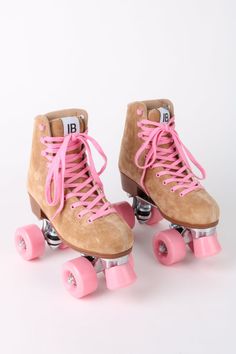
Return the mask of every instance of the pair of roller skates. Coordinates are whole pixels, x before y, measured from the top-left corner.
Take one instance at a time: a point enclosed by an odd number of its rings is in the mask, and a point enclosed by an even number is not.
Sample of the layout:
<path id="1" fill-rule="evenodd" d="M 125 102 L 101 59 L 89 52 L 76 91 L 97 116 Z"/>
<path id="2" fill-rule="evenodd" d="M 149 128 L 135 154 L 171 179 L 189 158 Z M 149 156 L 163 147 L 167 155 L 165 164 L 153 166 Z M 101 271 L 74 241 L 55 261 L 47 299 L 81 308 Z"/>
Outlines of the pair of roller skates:
<path id="1" fill-rule="evenodd" d="M 174 114 L 172 102 L 165 100 L 154 100 L 129 104 L 119 160 L 119 165 L 123 189 L 134 199 L 132 208 L 127 202 L 112 204 L 106 199 L 100 177 L 106 166 L 106 156 L 96 141 L 87 134 L 88 126 L 87 112 L 80 109 L 74 109 L 55 112 L 36 117 L 34 128 L 31 158 L 28 176 L 28 190 L 32 210 L 37 217 L 43 220 L 41 229 L 35 225 L 31 225 L 17 229 L 15 239 L 17 249 L 24 259 L 30 260 L 43 256 L 46 242 L 51 248 L 61 249 L 69 247 L 79 252 L 80 256 L 64 264 L 62 275 L 66 289 L 74 296 L 78 298 L 85 296 L 95 291 L 98 284 L 97 273 L 104 273 L 108 289 L 115 289 L 132 284 L 136 278 L 132 256 L 133 238 L 132 229 L 135 223 L 135 215 L 140 223 L 155 224 L 163 218 L 171 222 L 170 229 L 155 235 L 153 242 L 154 253 L 161 264 L 170 265 L 185 258 L 187 244 L 198 258 L 215 254 L 221 250 L 216 235 L 216 228 L 219 218 L 219 210 L 216 203 L 199 183 L 199 179 L 193 174 L 188 158 L 200 169 L 203 179 L 206 173 L 180 140 L 174 128 Z M 104 159 L 104 165 L 97 172 L 92 157 L 90 143 Z"/>

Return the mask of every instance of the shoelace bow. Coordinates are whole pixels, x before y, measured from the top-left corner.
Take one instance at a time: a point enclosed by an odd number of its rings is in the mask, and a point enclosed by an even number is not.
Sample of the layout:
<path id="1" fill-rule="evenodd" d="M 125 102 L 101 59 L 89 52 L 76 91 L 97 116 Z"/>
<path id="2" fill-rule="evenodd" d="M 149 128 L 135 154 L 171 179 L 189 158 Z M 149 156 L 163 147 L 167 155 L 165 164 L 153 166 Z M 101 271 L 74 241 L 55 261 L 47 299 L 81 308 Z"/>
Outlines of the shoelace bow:
<path id="1" fill-rule="evenodd" d="M 85 207 L 78 213 L 78 217 L 82 217 L 88 213 L 92 214 L 87 221 L 90 222 L 102 216 L 115 212 L 110 203 L 105 200 L 102 183 L 99 177 L 106 168 L 107 160 L 106 156 L 99 144 L 86 133 L 80 133 L 70 134 L 64 137 L 45 137 L 40 140 L 47 148 L 41 153 L 49 160 L 48 167 L 48 171 L 45 188 L 45 195 L 48 205 L 55 206 L 59 203 L 59 206 L 52 218 L 53 219 L 62 211 L 65 201 L 72 197 L 77 197 L 79 200 L 71 205 L 72 209 L 81 206 Z M 89 144 L 89 140 L 105 162 L 99 171 L 96 170 L 92 156 L 92 153 Z M 78 182 L 79 178 L 82 182 Z"/>
<path id="2" fill-rule="evenodd" d="M 182 196 L 196 189 L 203 188 L 198 181 L 204 179 L 206 175 L 204 169 L 196 160 L 187 148 L 181 141 L 177 133 L 174 128 L 175 128 L 174 115 L 167 124 L 155 122 L 148 120 L 142 120 L 137 123 L 138 127 L 142 130 L 137 134 L 144 142 L 135 155 L 135 162 L 136 166 L 143 170 L 140 183 L 144 190 L 146 191 L 144 184 L 144 180 L 147 168 L 156 168 L 160 167 L 164 169 L 157 173 L 157 177 L 167 175 L 172 176 L 166 178 L 163 182 L 164 186 L 175 181 L 176 184 L 172 186 L 171 191 L 174 192 L 179 189 L 182 189 L 180 196 Z M 201 177 L 194 174 L 190 165 L 189 160 L 196 166 L 201 173 Z M 144 164 L 140 166 L 139 161 L 145 152 L 146 152 Z M 163 147 L 164 144 L 169 144 L 169 147 Z"/>

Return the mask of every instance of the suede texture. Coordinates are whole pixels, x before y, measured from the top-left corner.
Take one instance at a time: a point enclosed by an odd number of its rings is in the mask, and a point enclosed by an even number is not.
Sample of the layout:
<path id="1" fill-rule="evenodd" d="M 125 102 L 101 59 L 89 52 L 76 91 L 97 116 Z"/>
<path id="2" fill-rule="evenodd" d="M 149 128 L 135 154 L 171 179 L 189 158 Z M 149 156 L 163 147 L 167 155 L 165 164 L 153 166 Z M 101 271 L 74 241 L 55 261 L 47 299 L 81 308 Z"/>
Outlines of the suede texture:
<path id="1" fill-rule="evenodd" d="M 163 168 L 148 168 L 144 180 L 144 185 L 149 197 L 151 198 L 160 210 L 165 218 L 180 225 L 195 228 L 207 228 L 217 225 L 219 218 L 219 208 L 215 200 L 209 195 L 205 189 L 196 190 L 189 193 L 182 197 L 180 195 L 180 190 L 173 192 L 170 190 L 174 183 L 163 185 L 163 181 L 167 178 L 167 175 L 159 177 L 155 175 Z M 155 115 L 156 108 L 168 106 L 171 116 L 175 115 L 173 105 L 169 100 L 162 99 L 150 101 L 135 102 L 128 105 L 127 115 L 124 132 L 122 140 L 119 162 L 119 171 L 128 177 L 140 186 L 140 179 L 143 171 L 137 167 L 134 161 L 136 152 L 144 142 L 137 135 L 140 129 L 136 126 L 138 121 L 144 119 L 155 120 L 159 118 Z M 141 116 L 137 114 L 137 110 L 144 112 Z M 142 165 L 143 161 L 141 156 L 140 162 Z"/>
<path id="2" fill-rule="evenodd" d="M 52 223 L 62 240 L 71 247 L 85 254 L 106 258 L 115 258 L 127 254 L 131 251 L 133 244 L 133 235 L 131 230 L 124 220 L 116 213 L 113 213 L 95 220 L 91 223 L 88 223 L 89 214 L 79 219 L 77 215 L 82 208 L 82 206 L 72 209 L 71 205 L 78 200 L 75 196 L 65 201 L 63 211 L 53 219 Z M 48 159 L 40 154 L 45 149 L 45 145 L 39 141 L 42 136 L 52 136 L 52 130 L 55 137 L 62 133 L 62 126 L 59 118 L 70 116 L 76 116 L 81 120 L 81 125 L 87 130 L 87 114 L 84 110 L 76 109 L 71 109 L 62 111 L 54 112 L 39 116 L 35 118 L 30 164 L 28 174 L 28 181 L 27 185 L 29 194 L 34 200 L 49 220 L 50 220 L 59 206 L 50 207 L 45 200 L 45 184 L 48 171 Z"/>

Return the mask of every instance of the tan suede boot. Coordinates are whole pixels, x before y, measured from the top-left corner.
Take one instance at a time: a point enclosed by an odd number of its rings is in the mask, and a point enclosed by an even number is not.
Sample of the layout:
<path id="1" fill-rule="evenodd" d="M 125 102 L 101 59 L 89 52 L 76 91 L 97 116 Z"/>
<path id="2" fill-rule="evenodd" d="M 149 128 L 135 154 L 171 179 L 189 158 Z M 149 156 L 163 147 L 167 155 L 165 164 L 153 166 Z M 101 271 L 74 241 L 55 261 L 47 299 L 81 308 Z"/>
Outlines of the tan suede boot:
<path id="1" fill-rule="evenodd" d="M 219 220 L 219 208 L 215 201 L 200 184 L 199 180 L 192 171 L 189 160 L 199 169 L 203 179 L 205 175 L 205 171 L 182 143 L 175 129 L 175 121 L 173 104 L 168 100 L 162 99 L 151 101 L 135 102 L 128 105 L 126 122 L 121 147 L 119 162 L 119 168 L 121 173 L 122 187 L 130 196 L 134 197 L 134 207 L 136 216 L 140 222 L 145 222 L 150 225 L 156 223 L 163 218 L 171 222 L 171 229 L 160 233 L 154 237 L 154 251 L 157 258 L 164 264 L 172 264 L 184 258 L 186 251 L 185 242 L 189 245 L 198 258 L 215 254 L 221 250 L 216 237 L 216 226 Z"/>
<path id="2" fill-rule="evenodd" d="M 50 113 L 36 117 L 34 127 L 31 158 L 28 176 L 28 191 L 30 198 L 32 210 L 38 218 L 43 219 L 42 232 L 35 224 L 16 230 L 16 244 L 18 250 L 24 258 L 28 260 L 41 256 L 44 250 L 45 240 L 52 247 L 62 247 L 62 244 L 70 247 L 79 252 L 84 256 L 66 263 L 63 272 L 64 281 L 68 290 L 76 297 L 86 296 L 97 288 L 97 272 L 105 271 L 108 288 L 113 289 L 133 283 L 135 276 L 132 263 L 129 256 L 133 245 L 133 234 L 127 223 L 118 213 L 120 209 L 124 209 L 128 205 L 111 205 L 105 197 L 102 184 L 99 176 L 106 167 L 106 156 L 96 141 L 87 134 L 87 112 L 81 109 L 71 109 Z M 96 171 L 91 153 L 90 146 L 91 142 L 105 161 L 99 172 Z"/>

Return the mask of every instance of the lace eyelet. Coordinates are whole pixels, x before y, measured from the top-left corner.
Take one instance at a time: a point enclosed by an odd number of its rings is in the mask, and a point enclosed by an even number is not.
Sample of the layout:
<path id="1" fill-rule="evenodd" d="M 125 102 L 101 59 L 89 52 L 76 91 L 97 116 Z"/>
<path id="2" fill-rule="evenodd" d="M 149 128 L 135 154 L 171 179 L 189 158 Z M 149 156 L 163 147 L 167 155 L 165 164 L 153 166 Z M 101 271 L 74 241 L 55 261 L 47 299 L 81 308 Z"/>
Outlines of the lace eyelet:
<path id="1" fill-rule="evenodd" d="M 89 217 L 89 219 L 87 219 L 87 223 L 90 223 L 88 224 L 92 223 L 92 221 Z"/>
<path id="2" fill-rule="evenodd" d="M 158 177 L 159 179 L 160 175 L 159 173 L 158 173 L 156 173 L 156 177 Z"/>
<path id="3" fill-rule="evenodd" d="M 171 188 L 170 191 L 173 192 L 174 192 L 173 188 Z"/>
<path id="4" fill-rule="evenodd" d="M 138 107 L 136 112 L 138 116 L 142 116 L 143 114 L 143 109 L 139 108 Z"/>
<path id="5" fill-rule="evenodd" d="M 73 204 L 71 204 L 70 208 L 73 209 L 75 208 Z"/>
<path id="6" fill-rule="evenodd" d="M 165 185 L 167 184 L 166 181 L 163 181 L 162 184 Z"/>
<path id="7" fill-rule="evenodd" d="M 46 126 L 44 125 L 46 124 L 40 123 L 39 125 L 39 129 L 40 131 L 44 131 Z"/>
<path id="8" fill-rule="evenodd" d="M 77 218 L 80 219 L 82 218 L 81 214 L 77 214 Z"/>
<path id="9" fill-rule="evenodd" d="M 184 196 L 182 192 L 178 194 L 180 195 L 178 196 L 183 197 Z"/>

